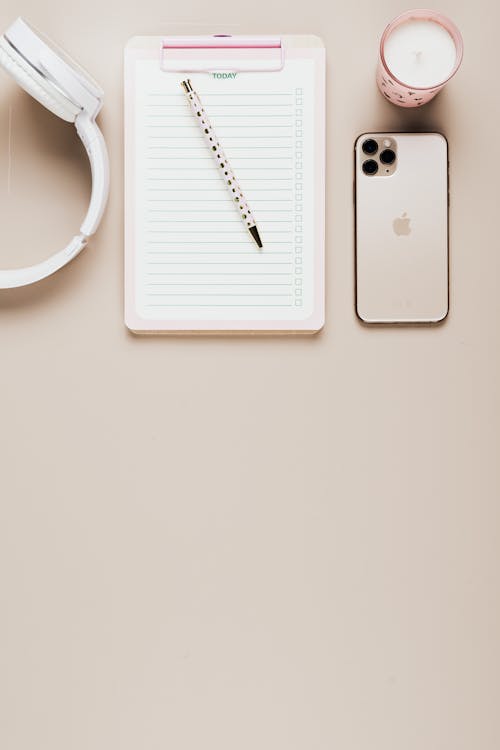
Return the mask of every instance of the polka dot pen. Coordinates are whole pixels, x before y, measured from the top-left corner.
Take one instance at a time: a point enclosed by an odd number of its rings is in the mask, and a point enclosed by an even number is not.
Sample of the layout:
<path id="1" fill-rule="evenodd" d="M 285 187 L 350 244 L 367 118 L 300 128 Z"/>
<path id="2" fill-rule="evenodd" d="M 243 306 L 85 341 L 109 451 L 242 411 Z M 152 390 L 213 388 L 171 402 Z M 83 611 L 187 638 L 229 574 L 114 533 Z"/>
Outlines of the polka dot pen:
<path id="1" fill-rule="evenodd" d="M 236 177 L 220 144 L 216 134 L 208 118 L 198 95 L 192 87 L 191 82 L 188 78 L 182 82 L 193 116 L 197 121 L 202 132 L 206 143 L 210 150 L 216 162 L 233 201 L 243 222 L 259 248 L 263 247 L 257 226 L 254 218 Z"/>

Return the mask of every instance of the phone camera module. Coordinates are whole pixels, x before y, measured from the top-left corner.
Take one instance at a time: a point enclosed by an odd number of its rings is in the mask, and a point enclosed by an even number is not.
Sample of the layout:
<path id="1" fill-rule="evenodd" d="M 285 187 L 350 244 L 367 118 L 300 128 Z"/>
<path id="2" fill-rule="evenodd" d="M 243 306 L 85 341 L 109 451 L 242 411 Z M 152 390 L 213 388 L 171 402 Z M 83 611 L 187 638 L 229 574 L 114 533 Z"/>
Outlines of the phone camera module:
<path id="1" fill-rule="evenodd" d="M 372 159 L 365 161 L 362 166 L 363 172 L 367 175 L 374 175 L 377 173 L 378 169 L 378 165 L 376 161 Z"/>
<path id="2" fill-rule="evenodd" d="M 378 149 L 378 145 L 376 140 L 372 139 L 368 139 L 362 143 L 362 148 L 363 152 L 368 155 L 373 155 L 377 153 Z"/>
<path id="3" fill-rule="evenodd" d="M 387 165 L 391 165 L 395 162 L 396 158 L 395 152 L 391 149 L 386 149 L 381 152 L 380 156 L 380 160 L 382 164 Z"/>

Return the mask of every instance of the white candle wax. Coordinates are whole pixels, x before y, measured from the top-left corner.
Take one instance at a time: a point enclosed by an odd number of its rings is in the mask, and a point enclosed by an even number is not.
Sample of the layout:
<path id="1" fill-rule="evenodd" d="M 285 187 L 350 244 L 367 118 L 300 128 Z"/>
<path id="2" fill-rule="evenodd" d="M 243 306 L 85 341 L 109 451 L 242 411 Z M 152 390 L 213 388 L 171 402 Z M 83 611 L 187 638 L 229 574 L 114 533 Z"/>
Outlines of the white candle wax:
<path id="1" fill-rule="evenodd" d="M 385 41 L 384 54 L 387 67 L 398 80 L 410 87 L 425 88 L 430 88 L 446 81 L 454 70 L 457 54 L 455 43 L 451 35 L 445 28 L 435 21 L 413 19 L 405 22 L 393 30 Z"/>

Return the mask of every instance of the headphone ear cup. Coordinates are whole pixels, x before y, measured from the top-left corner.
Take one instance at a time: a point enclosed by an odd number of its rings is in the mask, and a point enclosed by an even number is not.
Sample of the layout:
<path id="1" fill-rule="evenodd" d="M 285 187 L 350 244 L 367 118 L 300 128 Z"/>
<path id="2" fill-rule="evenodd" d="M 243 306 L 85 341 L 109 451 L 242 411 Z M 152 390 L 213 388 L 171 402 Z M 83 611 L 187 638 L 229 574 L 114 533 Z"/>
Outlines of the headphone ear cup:
<path id="1" fill-rule="evenodd" d="M 35 70 L 2 36 L 0 40 L 0 66 L 29 94 L 47 109 L 65 121 L 74 122 L 80 109 L 55 88 L 56 87 Z"/>

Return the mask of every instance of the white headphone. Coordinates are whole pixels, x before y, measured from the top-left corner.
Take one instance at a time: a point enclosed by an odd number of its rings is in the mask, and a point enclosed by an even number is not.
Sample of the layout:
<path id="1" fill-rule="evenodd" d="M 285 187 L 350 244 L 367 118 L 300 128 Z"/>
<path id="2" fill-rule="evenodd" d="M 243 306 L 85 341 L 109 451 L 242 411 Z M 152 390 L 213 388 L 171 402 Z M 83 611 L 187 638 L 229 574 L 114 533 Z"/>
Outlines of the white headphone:
<path id="1" fill-rule="evenodd" d="M 62 119 L 75 124 L 77 132 L 85 147 L 90 161 L 92 176 L 92 190 L 89 208 L 79 232 L 63 250 L 59 251 L 46 260 L 32 266 L 11 270 L 0 270 L 0 289 L 24 286 L 38 281 L 49 276 L 67 264 L 86 246 L 88 239 L 97 230 L 106 206 L 109 189 L 109 166 L 107 150 L 102 133 L 94 120 L 103 104 L 103 92 L 90 76 L 64 53 L 33 29 L 19 17 L 0 38 L 0 64 L 16 81 L 23 89 L 50 111 Z"/>

